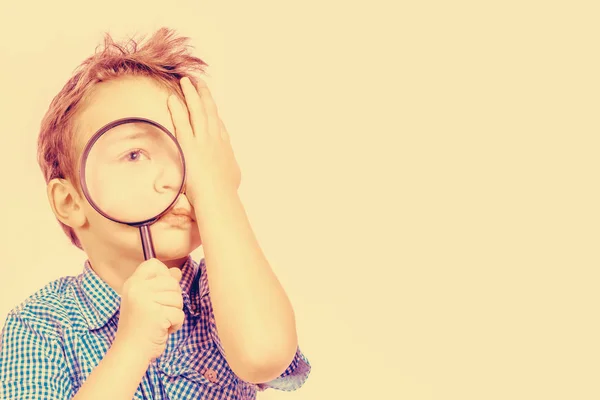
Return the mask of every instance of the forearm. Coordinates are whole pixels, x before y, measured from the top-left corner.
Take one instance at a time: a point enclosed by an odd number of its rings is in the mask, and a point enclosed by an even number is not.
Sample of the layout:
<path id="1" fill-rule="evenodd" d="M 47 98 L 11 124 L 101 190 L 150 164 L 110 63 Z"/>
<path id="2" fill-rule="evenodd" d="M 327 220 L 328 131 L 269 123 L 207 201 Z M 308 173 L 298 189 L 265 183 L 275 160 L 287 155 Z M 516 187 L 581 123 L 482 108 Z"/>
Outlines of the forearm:
<path id="1" fill-rule="evenodd" d="M 117 400 L 121 399 L 126 400 L 132 399 L 147 369 L 149 363 L 146 362 L 127 348 L 126 345 L 115 340 L 113 344 L 99 364 L 88 377 L 79 390 L 73 399 L 76 400 L 103 400 L 108 399 Z"/>
<path id="2" fill-rule="evenodd" d="M 220 340 L 232 369 L 244 370 L 250 362 L 253 368 L 260 368 L 263 362 L 266 369 L 281 369 L 280 374 L 293 359 L 297 346 L 297 338 L 294 312 L 291 303 L 264 255 L 253 232 L 242 204 L 237 194 L 206 193 L 194 205 L 202 238 L 213 310 Z"/>

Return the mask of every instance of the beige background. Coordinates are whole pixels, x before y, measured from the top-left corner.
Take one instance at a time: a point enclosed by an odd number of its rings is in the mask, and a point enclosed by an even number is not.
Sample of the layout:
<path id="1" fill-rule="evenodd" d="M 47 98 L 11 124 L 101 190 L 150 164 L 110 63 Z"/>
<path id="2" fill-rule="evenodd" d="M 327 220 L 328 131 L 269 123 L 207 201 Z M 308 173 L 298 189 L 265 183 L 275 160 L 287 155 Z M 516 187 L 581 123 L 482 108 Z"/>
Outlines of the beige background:
<path id="1" fill-rule="evenodd" d="M 82 270 L 84 255 L 68 243 L 48 207 L 42 178 L 35 161 L 35 139 L 43 112 L 74 69 L 99 44 L 105 29 L 119 37 L 167 25 L 192 38 L 198 55 L 211 64 L 209 81 L 228 128 L 243 175 L 240 193 L 263 248 L 294 304 L 301 346 L 314 367 L 306 386 L 294 393 L 272 391 L 258 395 L 262 399 L 599 399 L 598 247 L 600 223 L 598 185 L 599 105 L 598 8 L 593 1 L 464 1 L 362 2 L 306 0 L 302 2 L 249 1 L 118 1 L 108 0 L 88 6 L 83 2 L 8 2 L 0 14 L 0 76 L 2 212 L 0 311 L 2 315 L 50 280 Z"/>

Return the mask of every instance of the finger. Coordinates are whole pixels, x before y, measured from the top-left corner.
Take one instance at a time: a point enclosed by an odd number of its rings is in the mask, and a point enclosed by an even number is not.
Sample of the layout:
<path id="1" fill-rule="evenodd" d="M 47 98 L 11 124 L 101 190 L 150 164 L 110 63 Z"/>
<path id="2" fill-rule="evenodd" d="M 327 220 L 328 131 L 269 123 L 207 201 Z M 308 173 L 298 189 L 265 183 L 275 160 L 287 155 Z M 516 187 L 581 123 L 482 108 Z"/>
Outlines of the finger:
<path id="1" fill-rule="evenodd" d="M 221 137 L 225 140 L 229 142 L 230 140 L 229 134 L 228 133 L 222 120 L 219 117 L 219 121 Z"/>
<path id="2" fill-rule="evenodd" d="M 206 118 L 206 124 L 207 130 L 209 134 L 216 137 L 220 135 L 220 120 L 217 109 L 216 104 L 208 87 L 204 81 L 198 79 L 199 83 L 198 92 L 201 100 L 204 106 Z"/>
<path id="3" fill-rule="evenodd" d="M 185 96 L 185 99 L 190 117 L 189 120 L 190 120 L 194 136 L 206 135 L 207 125 L 207 117 L 205 108 L 196 89 L 187 76 L 181 79 L 181 86 Z"/>
<path id="4" fill-rule="evenodd" d="M 156 292 L 170 292 L 181 293 L 182 291 L 181 287 L 178 281 L 173 278 L 174 277 L 170 276 L 163 276 L 155 277 L 147 281 L 147 287 L 149 291 Z"/>
<path id="5" fill-rule="evenodd" d="M 183 307 L 183 297 L 181 293 L 172 292 L 171 290 L 167 292 L 157 292 L 152 295 L 153 300 L 157 303 L 164 306 L 173 308 L 182 309 Z"/>
<path id="6" fill-rule="evenodd" d="M 181 310 L 176 308 L 170 307 L 165 307 L 163 311 L 165 319 L 170 326 L 168 330 L 169 333 L 173 333 L 180 329 L 183 325 L 185 318 L 185 313 Z"/>
<path id="7" fill-rule="evenodd" d="M 169 271 L 170 275 L 179 283 L 181 281 L 182 277 L 182 271 L 178 268 L 170 268 Z"/>
<path id="8" fill-rule="evenodd" d="M 186 106 L 182 100 L 176 95 L 170 95 L 167 102 L 171 117 L 172 122 L 175 129 L 174 133 L 176 138 L 181 141 L 193 137 L 193 130 L 190 121 L 190 117 Z"/>
<path id="9" fill-rule="evenodd" d="M 168 267 L 157 259 L 153 258 L 145 261 L 139 265 L 134 274 L 138 278 L 147 280 L 157 276 L 170 276 Z"/>
<path id="10" fill-rule="evenodd" d="M 174 333 L 181 329 L 183 325 L 183 323 L 180 324 L 171 326 L 168 330 L 168 333 L 169 335 Z"/>

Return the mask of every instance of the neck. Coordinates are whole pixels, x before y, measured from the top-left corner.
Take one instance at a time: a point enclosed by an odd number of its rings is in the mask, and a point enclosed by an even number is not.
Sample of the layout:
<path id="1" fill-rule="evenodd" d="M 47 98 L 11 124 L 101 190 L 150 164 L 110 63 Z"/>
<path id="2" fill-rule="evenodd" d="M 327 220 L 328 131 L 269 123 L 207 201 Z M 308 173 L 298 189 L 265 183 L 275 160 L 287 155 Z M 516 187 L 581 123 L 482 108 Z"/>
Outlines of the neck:
<path id="1" fill-rule="evenodd" d="M 144 262 L 143 257 L 128 257 L 123 254 L 118 255 L 106 252 L 101 255 L 87 253 L 90 265 L 96 274 L 120 295 L 124 283 L 135 271 L 142 262 Z M 178 259 L 165 261 L 161 260 L 168 268 L 181 268 L 188 259 L 187 255 L 186 257 Z"/>

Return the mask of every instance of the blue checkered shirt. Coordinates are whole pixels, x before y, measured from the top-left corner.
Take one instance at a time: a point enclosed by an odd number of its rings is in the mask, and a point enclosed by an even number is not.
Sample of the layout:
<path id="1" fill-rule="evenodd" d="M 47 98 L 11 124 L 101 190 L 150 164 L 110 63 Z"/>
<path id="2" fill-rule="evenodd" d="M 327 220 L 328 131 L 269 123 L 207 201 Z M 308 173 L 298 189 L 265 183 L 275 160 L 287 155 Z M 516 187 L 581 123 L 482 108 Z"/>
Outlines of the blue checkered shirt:
<path id="1" fill-rule="evenodd" d="M 82 275 L 61 278 L 47 285 L 9 313 L 2 331 L 0 343 L 0 399 L 20 400 L 25 399 L 71 399 L 106 353 L 115 337 L 119 319 L 120 296 L 96 274 L 86 260 Z M 306 380 L 312 368 L 298 346 L 295 357 L 287 369 L 278 378 L 266 383 L 254 384 L 243 381 L 234 374 L 227 363 L 217 332 L 211 303 L 204 259 L 198 265 L 190 256 L 183 267 L 181 284 L 183 291 L 185 322 L 182 328 L 170 336 L 164 354 L 150 364 L 135 394 L 134 399 L 164 400 L 168 399 L 239 400 L 256 399 L 256 392 L 271 388 L 287 391 L 297 390 Z"/>

